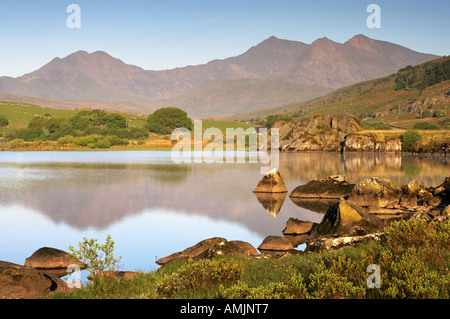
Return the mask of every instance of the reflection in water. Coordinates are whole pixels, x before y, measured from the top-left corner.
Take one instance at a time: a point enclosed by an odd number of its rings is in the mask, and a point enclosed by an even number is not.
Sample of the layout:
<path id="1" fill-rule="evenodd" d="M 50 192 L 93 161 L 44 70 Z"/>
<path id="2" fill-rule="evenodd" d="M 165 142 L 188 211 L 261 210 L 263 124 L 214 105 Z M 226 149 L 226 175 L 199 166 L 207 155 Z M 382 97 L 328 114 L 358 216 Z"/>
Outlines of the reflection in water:
<path id="1" fill-rule="evenodd" d="M 259 202 L 268 213 L 275 218 L 278 214 L 280 211 L 285 199 L 287 195 L 286 193 L 254 193 L 257 198 Z"/>
<path id="2" fill-rule="evenodd" d="M 281 235 L 287 221 L 291 217 L 319 224 L 329 203 L 323 201 L 285 200 L 285 195 L 253 198 L 253 190 L 262 178 L 259 164 L 172 164 L 169 152 L 0 152 L 0 209 L 0 214 L 13 213 L 11 206 L 34 211 L 33 219 L 41 218 L 65 227 L 77 233 L 96 235 L 127 226 L 131 237 L 139 236 L 140 232 L 161 231 L 158 247 L 162 248 L 165 241 L 178 242 L 178 248 L 168 247 L 166 252 L 158 252 L 159 257 L 181 250 L 205 238 L 219 235 L 230 240 L 236 239 L 245 240 L 244 235 L 257 241 L 269 235 Z M 288 194 L 296 187 L 312 180 L 338 174 L 347 175 L 349 182 L 356 183 L 365 177 L 376 176 L 391 179 L 398 187 L 414 178 L 426 186 L 438 186 L 450 173 L 448 159 L 441 157 L 431 157 L 427 158 L 378 153 L 362 154 L 312 153 L 281 153 L 279 171 L 288 189 Z M 37 240 L 31 240 L 27 231 L 28 219 L 12 225 L 9 218 L 3 218 L 0 227 L 0 261 L 6 245 L 18 246 L 1 233 L 6 229 L 13 229 L 24 242 L 29 240 L 30 244 L 36 245 Z M 166 211 L 175 212 L 155 229 L 156 216 L 167 216 Z M 173 228 L 176 219 L 188 221 L 178 226 L 185 229 Z M 39 247 L 32 246 L 27 257 Z M 150 211 L 158 211 L 157 215 L 145 215 Z M 189 221 L 202 224 L 190 226 Z M 233 229 L 239 229 L 239 233 L 231 233 Z M 55 246 L 64 250 L 68 246 Z M 261 242 L 251 242 L 257 247 Z M 148 248 L 150 256 L 153 248 Z M 128 252 L 134 250 L 128 246 Z"/>
<path id="3" fill-rule="evenodd" d="M 302 208 L 323 214 L 325 214 L 330 206 L 331 206 L 339 202 L 339 199 L 324 199 L 304 198 L 300 198 L 290 197 L 293 203 Z"/>

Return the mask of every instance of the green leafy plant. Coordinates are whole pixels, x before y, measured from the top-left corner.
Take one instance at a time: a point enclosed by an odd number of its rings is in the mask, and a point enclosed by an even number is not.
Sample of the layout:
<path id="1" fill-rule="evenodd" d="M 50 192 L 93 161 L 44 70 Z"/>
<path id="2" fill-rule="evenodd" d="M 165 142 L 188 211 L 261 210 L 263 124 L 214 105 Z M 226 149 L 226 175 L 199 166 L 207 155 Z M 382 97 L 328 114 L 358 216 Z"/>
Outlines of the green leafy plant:
<path id="1" fill-rule="evenodd" d="M 82 242 L 78 244 L 79 249 L 75 249 L 73 246 L 69 246 L 70 255 L 74 261 L 78 260 L 82 262 L 93 276 L 99 275 L 105 272 L 113 272 L 118 266 L 121 257 L 117 258 L 114 257 L 114 242 L 108 233 L 104 244 L 99 244 L 97 239 L 89 239 L 84 237 Z"/>

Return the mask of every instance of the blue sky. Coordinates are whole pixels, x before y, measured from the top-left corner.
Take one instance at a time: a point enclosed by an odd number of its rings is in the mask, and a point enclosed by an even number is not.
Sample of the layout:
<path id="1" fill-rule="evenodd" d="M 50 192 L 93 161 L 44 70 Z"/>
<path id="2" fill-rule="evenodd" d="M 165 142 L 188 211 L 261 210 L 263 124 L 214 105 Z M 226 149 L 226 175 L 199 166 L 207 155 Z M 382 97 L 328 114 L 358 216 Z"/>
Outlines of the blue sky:
<path id="1" fill-rule="evenodd" d="M 319 0 L 314 1 L 292 0 L 169 0 L 162 1 L 148 0 L 111 1 L 101 0 L 0 0 L 0 76 L 19 76 L 37 69 L 55 57 L 64 57 L 78 50 L 92 51 L 103 50 L 127 63 L 137 65 L 148 70 L 158 70 L 206 63 L 214 59 L 221 59 L 238 55 L 273 35 L 279 38 L 310 43 L 316 39 L 325 36 L 334 41 L 342 43 L 358 33 L 372 38 L 396 43 L 421 52 L 445 55 L 450 53 L 450 0 L 407 1 Z M 368 28 L 365 21 L 370 14 L 366 12 L 367 6 L 373 3 L 379 5 L 381 12 L 381 28 Z M 67 5 L 79 4 L 81 28 L 69 29 L 65 23 L 70 14 L 66 12 Z"/>

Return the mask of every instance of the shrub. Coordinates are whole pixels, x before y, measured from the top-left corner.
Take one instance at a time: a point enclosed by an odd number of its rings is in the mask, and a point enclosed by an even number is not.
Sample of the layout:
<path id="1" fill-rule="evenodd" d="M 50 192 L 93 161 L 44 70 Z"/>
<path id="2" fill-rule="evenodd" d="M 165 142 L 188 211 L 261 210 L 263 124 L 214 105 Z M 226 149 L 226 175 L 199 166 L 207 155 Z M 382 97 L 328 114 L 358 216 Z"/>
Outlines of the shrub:
<path id="1" fill-rule="evenodd" d="M 25 146 L 26 144 L 24 140 L 22 139 L 15 139 L 9 142 L 9 147 L 12 149 Z"/>
<path id="2" fill-rule="evenodd" d="M 66 135 L 66 136 L 59 138 L 57 141 L 58 144 L 70 144 L 74 143 L 74 137 L 70 135 Z"/>
<path id="3" fill-rule="evenodd" d="M 422 136 L 420 132 L 416 130 L 407 130 L 403 136 L 402 137 L 402 149 L 405 151 L 416 151 L 419 145 L 419 144 L 422 140 Z"/>
<path id="4" fill-rule="evenodd" d="M 95 142 L 95 146 L 98 148 L 106 149 L 111 147 L 111 144 L 108 138 L 104 137 L 106 138 L 103 138 Z"/>
<path id="5" fill-rule="evenodd" d="M 114 240 L 113 242 L 109 233 L 106 237 L 105 244 L 101 245 L 97 242 L 97 239 L 88 239 L 84 237 L 82 242 L 78 244 L 79 249 L 77 251 L 73 246 L 69 246 L 70 253 L 69 254 L 73 259 L 74 263 L 77 260 L 81 261 L 85 266 L 86 264 L 88 270 L 93 276 L 98 275 L 104 272 L 111 272 L 115 270 L 121 258 L 116 259 L 113 254 L 114 248 Z"/>
<path id="6" fill-rule="evenodd" d="M 94 138 L 91 136 L 90 135 L 86 136 L 76 137 L 74 140 L 74 144 L 80 146 L 87 146 L 87 145 L 95 142 Z"/>
<path id="7" fill-rule="evenodd" d="M 3 127 L 8 125 L 9 123 L 9 122 L 4 116 L 0 115 L 0 127 Z"/>
<path id="8" fill-rule="evenodd" d="M 111 145 L 127 145 L 129 144 L 129 140 L 125 138 L 120 138 L 114 135 L 110 136 L 108 136 L 108 139 Z"/>
<path id="9" fill-rule="evenodd" d="M 222 284 L 234 282 L 240 279 L 243 274 L 243 267 L 241 263 L 235 260 L 230 260 L 223 258 L 217 259 L 202 259 L 195 261 L 191 259 L 185 264 L 180 267 L 177 271 L 163 276 L 157 286 L 157 290 L 158 294 L 164 297 L 172 297 L 181 292 L 185 293 L 190 291 L 194 297 L 197 292 L 201 289 L 205 289 L 207 291 L 211 291 Z"/>
<path id="10" fill-rule="evenodd" d="M 440 129 L 439 125 L 435 123 L 425 122 L 419 122 L 415 124 L 413 128 L 415 129 L 426 130 L 438 130 Z"/>

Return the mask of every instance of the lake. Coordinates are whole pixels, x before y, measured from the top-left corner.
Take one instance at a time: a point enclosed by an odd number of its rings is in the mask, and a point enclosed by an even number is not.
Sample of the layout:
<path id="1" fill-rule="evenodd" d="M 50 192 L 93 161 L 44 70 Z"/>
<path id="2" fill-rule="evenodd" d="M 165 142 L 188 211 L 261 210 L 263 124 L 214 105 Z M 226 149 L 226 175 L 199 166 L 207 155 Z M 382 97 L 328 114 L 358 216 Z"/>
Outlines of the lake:
<path id="1" fill-rule="evenodd" d="M 146 271 L 157 269 L 156 260 L 193 245 L 204 239 L 217 236 L 232 240 L 242 240 L 251 243 L 256 249 L 267 235 L 281 235 L 289 217 L 320 223 L 324 210 L 314 203 L 294 204 L 287 195 L 279 198 L 274 207 L 268 207 L 264 198 L 259 198 L 252 192 L 262 177 L 260 171 L 261 163 L 209 164 L 205 163 L 173 164 L 170 152 L 139 151 L 133 152 L 0 152 L 0 260 L 21 264 L 36 250 L 44 246 L 67 250 L 70 245 L 76 246 L 85 237 L 98 239 L 101 244 L 109 233 L 115 242 L 115 256 L 121 256 L 121 270 Z M 375 153 L 355 154 L 319 153 L 280 153 L 279 170 L 290 193 L 295 187 L 311 180 L 338 174 L 346 174 L 350 182 L 355 183 L 366 177 L 376 176 L 391 179 L 398 186 L 414 179 L 426 186 L 438 186 L 450 172 L 449 158 L 441 157 L 413 157 L 408 155 Z"/>

